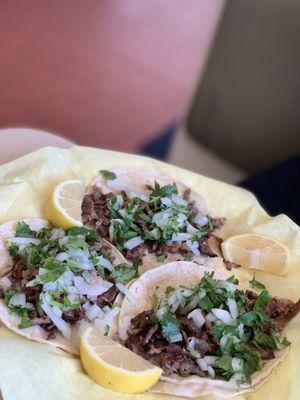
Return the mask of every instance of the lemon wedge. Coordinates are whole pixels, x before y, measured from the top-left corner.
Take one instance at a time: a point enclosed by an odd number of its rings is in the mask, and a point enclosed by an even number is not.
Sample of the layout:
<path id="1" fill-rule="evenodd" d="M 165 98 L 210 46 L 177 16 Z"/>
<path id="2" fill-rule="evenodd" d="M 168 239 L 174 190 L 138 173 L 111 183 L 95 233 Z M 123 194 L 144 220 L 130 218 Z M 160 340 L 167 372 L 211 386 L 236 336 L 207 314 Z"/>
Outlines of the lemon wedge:
<path id="1" fill-rule="evenodd" d="M 67 180 L 59 183 L 54 189 L 52 194 L 47 203 L 46 208 L 46 214 L 48 219 L 53 225 L 64 229 L 68 229 L 74 226 L 82 226 L 81 215 L 81 206 L 84 194 L 84 187 L 83 183 L 79 180 Z"/>
<path id="2" fill-rule="evenodd" d="M 280 275 L 286 275 L 291 258 L 290 250 L 282 243 L 272 238 L 258 234 L 248 233 L 231 237 L 222 243 L 222 251 L 224 258 L 228 261 L 233 262 L 247 268 L 251 268 L 264 271 L 270 273 Z"/>
<path id="3" fill-rule="evenodd" d="M 94 328 L 88 327 L 81 337 L 80 350 L 81 360 L 84 368 L 88 375 L 98 383 L 103 386 L 112 390 L 125 393 L 138 393 L 146 391 L 158 381 L 163 371 L 144 359 L 110 338 L 105 336 L 101 336 Z"/>

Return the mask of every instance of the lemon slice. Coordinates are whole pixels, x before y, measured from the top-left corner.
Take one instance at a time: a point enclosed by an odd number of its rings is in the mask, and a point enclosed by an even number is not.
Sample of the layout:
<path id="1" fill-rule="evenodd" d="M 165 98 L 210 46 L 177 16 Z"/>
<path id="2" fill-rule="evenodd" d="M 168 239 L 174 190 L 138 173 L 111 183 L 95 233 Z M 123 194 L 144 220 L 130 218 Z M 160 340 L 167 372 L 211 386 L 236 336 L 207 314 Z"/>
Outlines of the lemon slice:
<path id="1" fill-rule="evenodd" d="M 146 391 L 158 381 L 162 373 L 162 370 L 126 348 L 106 336 L 101 336 L 94 328 L 90 327 L 86 329 L 81 337 L 80 351 L 81 359 L 83 366 L 88 375 L 98 383 L 103 386 L 112 390 L 127 393 L 138 393 Z"/>
<path id="2" fill-rule="evenodd" d="M 51 223 L 56 226 L 64 229 L 68 229 L 74 226 L 82 226 L 81 215 L 81 206 L 84 194 L 84 187 L 83 183 L 79 180 L 68 180 L 59 183 L 55 188 L 46 206 L 46 214 Z"/>
<path id="3" fill-rule="evenodd" d="M 289 263 L 291 259 L 290 251 L 285 245 L 274 239 L 263 235 L 250 233 L 233 236 L 222 243 L 222 250 L 224 258 L 228 261 L 233 262 L 247 268 L 251 268 L 268 272 L 269 273 L 280 275 L 285 275 L 288 269 Z"/>

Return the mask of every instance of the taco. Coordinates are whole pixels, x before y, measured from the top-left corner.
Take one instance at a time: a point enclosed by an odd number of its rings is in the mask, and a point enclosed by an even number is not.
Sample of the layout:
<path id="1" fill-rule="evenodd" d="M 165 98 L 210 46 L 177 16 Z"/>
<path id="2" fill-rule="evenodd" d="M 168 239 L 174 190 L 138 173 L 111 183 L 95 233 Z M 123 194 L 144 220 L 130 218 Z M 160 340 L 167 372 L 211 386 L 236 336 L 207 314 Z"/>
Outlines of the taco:
<path id="1" fill-rule="evenodd" d="M 117 336 L 118 320 L 122 292 L 126 293 L 125 283 L 137 276 L 137 268 L 133 265 L 128 265 L 123 257 L 114 246 L 99 237 L 97 233 L 84 227 L 75 227 L 66 231 L 52 227 L 47 221 L 40 219 L 29 219 L 17 222 L 7 222 L 0 226 L 0 321 L 16 333 L 33 340 L 53 345 L 75 354 L 79 354 L 79 337 L 81 332 L 87 325 L 92 324 L 102 333 L 113 337 Z"/>
<path id="2" fill-rule="evenodd" d="M 290 319 L 296 316 L 300 309 L 300 300 L 296 303 L 290 300 L 272 297 L 262 283 L 253 278 L 251 284 L 255 291 L 249 285 L 241 285 L 234 276 L 229 276 L 227 271 L 219 272 L 188 262 L 181 261 L 164 265 L 145 273 L 130 286 L 130 292 L 135 298 L 134 302 L 125 298 L 122 304 L 119 320 L 119 334 L 125 346 L 164 370 L 161 380 L 150 391 L 192 397 L 212 395 L 220 397 L 228 397 L 255 390 L 262 385 L 272 371 L 287 353 L 289 343 L 284 334 L 284 328 Z"/>
<path id="3" fill-rule="evenodd" d="M 221 241 L 220 230 L 226 219 L 212 217 L 212 210 L 207 201 L 198 193 L 191 190 L 185 185 L 156 170 L 150 169 L 127 167 L 123 167 L 107 171 L 100 171 L 101 175 L 92 182 L 82 204 L 82 217 L 85 224 L 99 232 L 101 236 L 108 240 L 117 247 L 128 260 L 138 262 L 142 264 L 140 271 L 144 272 L 146 270 L 168 262 L 179 260 L 190 260 L 201 264 L 209 262 L 212 269 L 222 262 L 220 247 Z"/>

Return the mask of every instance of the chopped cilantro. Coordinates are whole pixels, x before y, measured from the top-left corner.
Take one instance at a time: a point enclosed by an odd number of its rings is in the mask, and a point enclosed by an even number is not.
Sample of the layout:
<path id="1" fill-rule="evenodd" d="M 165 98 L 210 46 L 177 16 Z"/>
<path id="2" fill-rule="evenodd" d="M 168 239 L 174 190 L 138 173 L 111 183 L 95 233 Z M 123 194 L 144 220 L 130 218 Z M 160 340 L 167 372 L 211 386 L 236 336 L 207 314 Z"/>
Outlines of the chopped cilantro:
<path id="1" fill-rule="evenodd" d="M 165 292 L 167 295 L 171 292 L 175 290 L 175 288 L 170 286 L 167 286 Z"/>
<path id="2" fill-rule="evenodd" d="M 17 291 L 15 290 L 6 290 L 8 291 L 3 291 L 4 295 L 4 301 L 7 306 L 8 306 L 10 300 Z"/>
<path id="3" fill-rule="evenodd" d="M 188 372 L 184 371 L 179 371 L 179 375 L 182 377 L 188 377 L 192 375 Z"/>
<path id="4" fill-rule="evenodd" d="M 277 346 L 276 347 L 276 343 L 272 336 L 270 336 L 262 332 L 255 332 L 254 337 L 254 343 L 258 345 L 258 346 L 262 346 L 270 348 L 275 350 Z"/>
<path id="5" fill-rule="evenodd" d="M 164 254 L 160 254 L 162 255 L 157 255 L 156 258 L 157 262 L 161 262 L 165 261 L 166 257 L 166 255 Z"/>
<path id="6" fill-rule="evenodd" d="M 10 256 L 14 257 L 18 255 L 19 249 L 18 245 L 14 243 L 10 243 L 8 247 L 8 251 L 10 255 Z"/>
<path id="7" fill-rule="evenodd" d="M 155 182 L 155 187 L 150 196 L 151 200 L 159 199 L 160 198 L 165 197 L 169 197 L 169 199 L 172 195 L 173 194 L 178 194 L 178 191 L 177 186 L 175 183 L 162 186 L 157 182 Z"/>
<path id="8" fill-rule="evenodd" d="M 161 321 L 160 322 L 160 323 L 162 327 L 162 332 L 165 339 L 170 343 L 172 343 L 172 337 L 175 337 L 176 335 L 180 335 L 180 329 L 178 320 L 169 312 L 166 312 L 163 316 Z"/>
<path id="9" fill-rule="evenodd" d="M 259 295 L 256 300 L 255 303 L 254 307 L 254 311 L 260 311 L 264 310 L 268 303 L 270 302 L 271 298 L 269 293 L 265 288 Z"/>
<path id="10" fill-rule="evenodd" d="M 239 282 L 238 278 L 236 278 L 233 274 L 232 276 L 226 279 L 226 281 L 232 283 L 236 285 L 240 283 Z"/>
<path id="11" fill-rule="evenodd" d="M 69 236 L 75 236 L 82 235 L 90 238 L 94 240 L 97 240 L 97 234 L 96 232 L 85 227 L 73 227 L 66 231 L 66 235 Z"/>
<path id="12" fill-rule="evenodd" d="M 133 264 L 133 265 L 126 264 L 125 262 L 114 267 L 114 269 L 110 274 L 110 278 L 111 278 L 120 283 L 128 282 L 129 281 L 138 276 L 138 270 L 137 265 Z"/>
<path id="13" fill-rule="evenodd" d="M 257 280 L 256 281 L 255 275 L 254 273 L 252 280 L 249 281 L 249 284 L 250 282 L 252 288 L 263 289 L 265 289 L 266 288 L 264 284 L 263 284 Z"/>
<path id="14" fill-rule="evenodd" d="M 99 173 L 107 180 L 113 180 L 117 178 L 116 174 L 113 172 L 106 170 L 100 170 Z"/>
<path id="15" fill-rule="evenodd" d="M 23 221 L 21 221 L 17 223 L 16 228 L 16 237 L 32 238 L 36 238 L 36 232 L 30 229 L 29 225 L 25 222 Z"/>
<path id="16" fill-rule="evenodd" d="M 16 314 L 21 317 L 21 322 L 18 326 L 18 328 L 22 329 L 26 328 L 31 325 L 31 322 L 28 314 L 29 310 L 25 307 L 10 305 L 9 308 Z"/>
<path id="17" fill-rule="evenodd" d="M 47 253 L 37 246 L 33 244 L 31 244 L 25 248 L 26 262 L 26 264 L 29 268 L 34 267 L 39 263 L 45 258 L 47 257 Z"/>
<path id="18" fill-rule="evenodd" d="M 183 260 L 186 261 L 192 261 L 193 258 L 193 254 L 192 253 L 188 253 L 188 254 L 184 256 Z"/>
<path id="19" fill-rule="evenodd" d="M 213 367 L 214 368 L 218 371 L 218 373 L 226 379 L 229 380 L 232 375 L 233 375 L 232 362 L 232 357 L 228 355 L 224 355 L 222 356 L 214 362 Z"/>

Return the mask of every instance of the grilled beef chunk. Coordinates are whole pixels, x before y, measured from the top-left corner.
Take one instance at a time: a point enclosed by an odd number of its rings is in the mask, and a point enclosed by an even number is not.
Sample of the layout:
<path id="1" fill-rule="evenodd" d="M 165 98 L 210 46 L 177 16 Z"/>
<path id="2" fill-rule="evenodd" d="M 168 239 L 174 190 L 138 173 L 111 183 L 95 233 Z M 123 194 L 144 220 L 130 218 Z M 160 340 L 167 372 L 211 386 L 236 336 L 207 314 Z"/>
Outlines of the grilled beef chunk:
<path id="1" fill-rule="evenodd" d="M 118 291 L 115 285 L 113 285 L 113 286 L 101 295 L 100 294 L 97 298 L 97 305 L 102 308 L 103 307 L 110 304 L 111 302 L 112 304 L 117 296 L 118 292 Z"/>
<path id="2" fill-rule="evenodd" d="M 221 251 L 221 247 L 222 239 L 219 237 L 212 235 L 210 235 L 199 240 L 199 249 L 202 254 L 207 256 L 214 257 L 220 256 L 222 255 Z"/>
<path id="3" fill-rule="evenodd" d="M 300 299 L 295 303 L 291 300 L 274 297 L 268 304 L 266 308 L 266 314 L 271 318 L 275 320 L 282 329 L 292 318 L 294 318 L 300 311 Z"/>
<path id="4" fill-rule="evenodd" d="M 167 375 L 174 373 L 188 373 L 200 376 L 206 376 L 206 373 L 200 370 L 195 360 L 185 348 L 185 344 L 183 341 L 175 344 L 169 344 L 162 335 L 162 330 L 159 324 L 153 323 L 150 318 L 152 314 L 152 309 L 141 313 L 132 319 L 131 329 L 128 333 L 128 338 L 125 344 L 127 347 L 151 362 L 156 365 L 161 367 Z M 196 327 L 193 320 L 181 315 L 179 319 L 183 336 L 187 337 L 196 337 L 200 338 L 197 343 L 197 349 L 203 354 L 216 348 L 216 342 L 212 335 L 211 326 L 205 324 L 202 329 Z"/>
<path id="5" fill-rule="evenodd" d="M 219 229 L 225 224 L 226 220 L 227 219 L 223 217 L 221 218 L 212 218 L 212 224 L 214 229 Z"/>
<path id="6" fill-rule="evenodd" d="M 58 328 L 57 327 L 53 325 L 48 331 L 49 332 L 47 338 L 47 340 L 55 339 L 57 335 L 59 332 Z"/>
<path id="7" fill-rule="evenodd" d="M 64 320 L 68 321 L 71 324 L 73 324 L 77 322 L 82 319 L 84 314 L 84 310 L 82 308 L 78 308 L 73 310 L 64 311 L 62 316 Z"/>
<path id="8" fill-rule="evenodd" d="M 145 248 L 144 244 L 141 244 L 130 250 L 128 249 L 124 249 L 123 252 L 125 258 L 131 261 L 135 261 L 139 263 L 143 262 L 142 261 L 142 257 L 144 256 L 145 252 Z"/>

